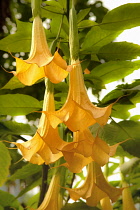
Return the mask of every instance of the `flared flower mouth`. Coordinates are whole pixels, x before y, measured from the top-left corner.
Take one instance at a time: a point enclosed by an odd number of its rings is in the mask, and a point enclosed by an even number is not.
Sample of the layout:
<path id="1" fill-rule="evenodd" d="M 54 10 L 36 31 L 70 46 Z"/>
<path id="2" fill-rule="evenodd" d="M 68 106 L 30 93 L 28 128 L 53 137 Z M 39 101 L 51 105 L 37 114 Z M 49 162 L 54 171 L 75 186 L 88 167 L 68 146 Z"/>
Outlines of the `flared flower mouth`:
<path id="1" fill-rule="evenodd" d="M 24 159 L 27 161 L 31 162 L 31 163 L 40 165 L 44 163 L 46 164 L 50 164 L 56 161 L 61 157 L 64 155 L 60 152 L 56 154 L 53 154 L 48 146 L 42 139 L 38 133 L 36 133 L 32 139 L 27 141 L 28 142 L 21 143 L 17 143 L 13 142 L 21 152 Z"/>
<path id="2" fill-rule="evenodd" d="M 112 105 L 112 104 L 106 107 L 101 108 L 94 105 L 93 104 L 90 100 L 87 94 L 87 91 L 85 87 L 81 65 L 79 60 L 73 60 L 71 64 L 73 67 L 72 71 L 70 73 L 70 85 L 69 98 L 70 98 L 80 105 L 83 109 L 88 111 L 91 114 L 95 121 L 101 125 L 105 125 L 106 124 L 111 113 Z"/>
<path id="3" fill-rule="evenodd" d="M 63 144 L 61 151 L 63 154 L 64 158 L 66 161 L 67 162 L 63 164 L 60 166 L 64 166 L 68 168 L 74 173 L 79 173 L 83 170 L 81 169 L 88 164 L 93 161 L 100 165 L 100 166 L 104 166 L 107 162 L 108 163 L 110 157 L 114 155 L 119 144 L 123 143 L 124 141 L 111 146 L 110 146 L 104 141 L 97 136 L 95 137 L 94 138 L 89 129 L 85 129 L 84 131 L 78 131 L 73 133 L 73 142 L 69 143 Z"/>
<path id="4" fill-rule="evenodd" d="M 52 117 L 50 123 L 52 127 L 56 127 L 59 123 L 65 123 L 70 130 L 74 132 L 78 131 L 82 131 L 88 127 L 96 123 L 99 123 L 100 125 L 104 125 L 106 124 L 111 113 L 112 105 L 112 104 L 106 107 L 101 108 L 94 105 L 90 101 L 85 88 L 82 71 L 81 66 L 79 60 L 72 62 L 72 69 L 70 73 L 69 90 L 68 96 L 66 101 L 62 108 L 59 110 L 48 114 L 56 117 Z M 44 112 L 47 116 L 47 111 L 46 113 Z M 58 123 L 55 122 L 57 121 Z"/>
<path id="5" fill-rule="evenodd" d="M 108 183 L 105 179 L 101 170 L 100 166 L 94 162 L 93 162 L 88 165 L 88 174 L 85 180 L 85 181 L 81 187 L 72 189 L 68 188 L 65 188 L 69 191 L 71 199 L 75 200 L 75 201 L 79 199 L 81 196 L 84 200 L 85 198 L 87 203 L 89 206 L 96 206 L 100 200 L 106 197 L 109 197 L 112 201 L 112 202 L 116 201 L 121 194 L 123 189 L 121 188 L 116 188 L 108 184 Z"/>

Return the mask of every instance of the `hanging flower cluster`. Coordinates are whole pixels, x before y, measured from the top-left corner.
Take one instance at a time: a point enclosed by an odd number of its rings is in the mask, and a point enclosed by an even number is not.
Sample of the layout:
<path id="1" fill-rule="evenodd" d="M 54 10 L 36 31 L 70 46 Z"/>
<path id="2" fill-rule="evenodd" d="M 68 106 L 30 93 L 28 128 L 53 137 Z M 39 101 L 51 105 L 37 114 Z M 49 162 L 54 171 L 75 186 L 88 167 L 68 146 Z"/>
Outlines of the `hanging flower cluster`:
<path id="1" fill-rule="evenodd" d="M 92 206 L 96 206 L 100 201 L 104 207 L 104 201 L 107 200 L 116 201 L 121 194 L 122 190 L 109 185 L 105 179 L 101 170 L 101 166 L 103 166 L 109 161 L 109 157 L 115 154 L 118 144 L 110 146 L 98 136 L 93 136 L 88 126 L 94 125 L 96 122 L 101 126 L 106 124 L 111 113 L 113 103 L 106 107 L 100 108 L 92 104 L 89 98 L 85 87 L 81 65 L 79 59 L 74 55 L 72 50 L 70 50 L 71 56 L 71 63 L 69 68 L 66 63 L 57 51 L 52 55 L 48 47 L 41 19 L 39 15 L 34 17 L 32 29 L 32 38 L 31 49 L 29 57 L 27 60 L 22 60 L 16 57 L 17 69 L 14 74 L 24 85 L 32 85 L 38 80 L 45 77 L 46 84 L 46 88 L 42 113 L 37 131 L 31 140 L 23 143 L 14 143 L 22 153 L 24 159 L 32 163 L 40 165 L 44 163 L 49 164 L 53 163 L 58 160 L 63 156 L 66 162 L 59 165 L 64 166 L 74 173 L 79 173 L 84 166 L 88 165 L 88 174 L 83 185 L 79 188 L 71 189 L 67 188 L 72 199 L 76 201 L 81 197 L 86 199 L 87 205 Z M 60 174 L 56 174 L 52 180 L 48 192 L 45 197 L 43 202 L 39 208 L 39 210 L 48 209 L 59 209 L 56 199 L 58 200 L 57 196 L 59 192 Z M 68 76 L 69 72 L 69 89 L 67 98 L 65 103 L 60 110 L 55 111 L 53 88 L 53 83 L 58 83 Z M 73 134 L 73 142 L 65 142 L 60 136 L 58 130 L 58 126 L 63 122 Z M 74 47 L 74 43 L 70 43 L 70 48 Z"/>

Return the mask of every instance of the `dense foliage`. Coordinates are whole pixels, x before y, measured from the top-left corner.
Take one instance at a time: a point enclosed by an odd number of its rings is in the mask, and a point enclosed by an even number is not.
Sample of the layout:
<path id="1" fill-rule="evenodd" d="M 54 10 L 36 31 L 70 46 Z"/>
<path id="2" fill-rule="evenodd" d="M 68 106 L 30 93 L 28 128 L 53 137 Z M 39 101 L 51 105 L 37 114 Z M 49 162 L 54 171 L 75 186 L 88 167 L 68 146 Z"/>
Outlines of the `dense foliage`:
<path id="1" fill-rule="evenodd" d="M 114 40 L 125 30 L 140 26 L 140 3 L 136 3 L 126 4 L 109 11 L 104 7 L 103 2 L 95 0 L 91 5 L 88 0 L 77 0 L 75 7 L 77 15 L 77 21 L 79 45 L 79 62 L 82 67 L 86 89 L 91 88 L 93 94 L 98 101 L 92 103 L 101 108 L 106 107 L 112 104 L 112 110 L 107 124 L 101 126 L 97 123 L 89 127 L 93 137 L 97 135 L 110 146 L 117 144 L 118 148 L 114 156 L 104 167 L 104 174 L 106 178 L 112 186 L 121 188 L 124 181 L 129 184 L 132 197 L 136 207 L 139 207 L 140 197 L 139 199 L 140 190 L 138 186 L 140 182 L 140 158 L 140 137 L 139 133 L 140 123 L 140 115 L 130 116 L 129 110 L 136 107 L 136 103 L 140 103 L 140 79 L 136 78 L 130 85 L 125 78 L 135 70 L 139 70 L 140 66 L 140 60 L 136 59 L 140 54 L 140 46 L 136 44 L 125 42 L 118 42 Z M 19 81 L 17 77 L 12 72 L 16 70 L 15 56 L 22 59 L 27 59 L 30 51 L 32 34 L 32 24 L 33 20 L 30 0 L 17 0 L 5 1 L 3 0 L 1 4 L 1 11 L 5 10 L 5 14 L 1 13 L 0 48 L 0 115 L 0 187 L 0 210 L 7 209 L 37 209 L 37 207 L 42 201 L 55 170 L 55 163 L 47 165 L 36 165 L 23 160 L 21 153 L 17 148 L 19 140 L 26 142 L 28 137 L 34 135 L 38 126 L 42 108 L 45 89 L 43 77 L 31 86 L 27 86 Z M 43 1 L 41 8 L 41 16 L 44 23 L 47 41 L 53 55 L 56 50 L 70 66 L 69 31 L 69 10 L 71 7 L 71 1 L 59 0 L 52 0 L 48 1 Z M 81 199 L 71 204 L 68 192 L 65 188 L 75 188 L 85 180 L 86 168 L 79 173 L 74 172 L 61 165 L 63 177 L 60 191 L 64 201 L 64 205 L 62 209 L 66 210 L 73 209 L 79 210 L 91 209 L 95 210 L 102 209 L 100 204 L 92 207 L 86 204 L 86 199 Z M 57 111 L 62 107 L 66 100 L 69 87 L 69 80 L 67 76 L 63 81 L 54 85 L 54 91 L 55 107 Z M 63 140 L 71 140 L 73 130 L 63 124 L 58 126 L 60 135 Z M 115 81 L 119 81 L 119 85 L 112 90 L 101 99 L 101 94 L 106 85 Z M 122 197 L 121 195 L 118 200 L 113 203 L 113 209 L 123 210 Z M 22 122 L 17 122 L 18 116 L 27 116 L 22 118 Z M 110 179 L 111 176 L 116 174 L 119 178 Z M 91 20 L 94 16 L 95 21 Z"/>

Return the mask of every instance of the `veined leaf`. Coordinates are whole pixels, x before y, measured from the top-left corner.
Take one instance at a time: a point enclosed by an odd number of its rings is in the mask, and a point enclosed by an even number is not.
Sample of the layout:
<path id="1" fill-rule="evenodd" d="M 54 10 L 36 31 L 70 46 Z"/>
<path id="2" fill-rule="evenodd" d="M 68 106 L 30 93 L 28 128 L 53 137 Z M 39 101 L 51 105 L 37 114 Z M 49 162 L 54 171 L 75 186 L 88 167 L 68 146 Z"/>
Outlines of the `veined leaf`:
<path id="1" fill-rule="evenodd" d="M 133 27 L 140 26 L 140 3 L 128 3 L 130 4 L 125 4 L 114 9 L 108 12 L 104 17 L 102 22 L 100 26 L 103 29 L 108 30 L 112 30 L 117 31 L 122 30 L 129 29 Z"/>
<path id="2" fill-rule="evenodd" d="M 64 0 L 58 0 L 58 1 L 62 8 L 63 7 L 65 10 L 67 2 Z"/>
<path id="3" fill-rule="evenodd" d="M 11 194 L 7 192 L 5 192 L 1 190 L 0 191 L 0 204 L 2 207 L 6 207 L 3 209 L 10 209 L 23 210 L 23 208 L 20 204 L 18 200 L 16 200 L 16 198 Z"/>
<path id="4" fill-rule="evenodd" d="M 9 115 L 13 116 L 22 115 L 26 115 L 41 108 L 42 108 L 39 101 L 36 99 L 28 95 L 20 94 L 8 94 L 4 95 L 0 95 L 0 114 L 3 115 Z"/>
<path id="5" fill-rule="evenodd" d="M 14 52 L 28 52 L 30 51 L 31 39 L 31 32 L 32 24 L 28 22 L 22 22 L 18 20 L 17 21 L 17 32 L 15 34 L 11 34 L 1 40 L 0 41 L 0 50 Z"/>
<path id="6" fill-rule="evenodd" d="M 140 80 L 138 79 L 134 81 L 132 82 L 134 83 L 128 84 L 122 84 L 117 86 L 117 88 L 108 93 L 102 100 L 102 104 L 107 104 L 111 102 L 112 100 L 116 101 L 118 97 L 119 98 L 124 95 L 127 97 L 127 94 L 129 94 L 129 100 L 134 104 L 139 103 L 140 101 L 140 96 L 139 92 L 140 88 Z"/>
<path id="7" fill-rule="evenodd" d="M 44 3 L 50 6 L 62 8 L 60 9 L 64 8 L 63 7 L 59 1 L 52 0 L 50 1 L 45 1 Z"/>
<path id="8" fill-rule="evenodd" d="M 134 104 L 139 103 L 140 103 L 140 92 L 138 92 L 135 96 L 130 99 L 132 102 L 132 103 L 136 103 Z"/>
<path id="9" fill-rule="evenodd" d="M 47 1 L 45 2 L 47 6 L 42 9 L 45 9 L 50 12 L 58 14 L 63 14 L 64 12 L 63 8 L 59 2 L 55 1 Z"/>
<path id="10" fill-rule="evenodd" d="M 135 121 L 139 121 L 140 119 L 140 115 L 135 115 L 131 117 L 130 120 Z"/>
<path id="11" fill-rule="evenodd" d="M 137 56 L 140 56 L 140 46 L 136 44 L 125 42 L 112 42 L 114 43 L 109 43 L 109 44 L 104 46 L 100 49 L 98 54 L 99 56 L 100 57 L 107 60 L 131 60 L 137 58 Z"/>
<path id="12" fill-rule="evenodd" d="M 131 73 L 135 70 L 137 70 L 140 66 L 140 61 L 133 61 L 135 62 L 127 61 L 111 61 L 104 63 L 96 67 L 91 71 L 93 75 L 98 77 L 103 80 L 104 83 L 106 84 L 123 78 Z"/>
<path id="13" fill-rule="evenodd" d="M 87 8 L 87 9 L 80 10 L 80 11 L 77 15 L 77 23 L 78 23 L 85 18 L 86 15 L 90 12 L 91 8 Z"/>
<path id="14" fill-rule="evenodd" d="M 88 20 L 84 20 L 78 23 L 78 28 L 88 28 L 94 26 L 96 23 L 94 21 Z"/>
<path id="15" fill-rule="evenodd" d="M 10 89 L 11 90 L 19 88 L 23 88 L 26 86 L 24 84 L 20 82 L 16 76 L 14 76 L 0 89 Z"/>
<path id="16" fill-rule="evenodd" d="M 130 113 L 129 110 L 136 107 L 135 106 L 135 105 L 130 102 L 129 104 L 129 101 L 127 105 L 127 100 L 125 105 L 125 103 L 123 104 L 118 103 L 114 105 L 112 111 L 111 116 L 117 118 L 124 119 L 128 119 L 130 117 Z"/>
<path id="17" fill-rule="evenodd" d="M 38 205 L 38 201 L 39 199 L 40 193 L 38 193 L 29 198 L 27 202 L 27 206 L 29 206 L 34 209 L 37 209 Z"/>
<path id="18" fill-rule="evenodd" d="M 8 150 L 5 145 L 1 142 L 0 143 L 0 186 L 2 186 L 5 181 L 6 180 L 9 173 L 9 167 L 11 162 L 11 158 Z M 1 205 L 1 201 L 0 203 Z"/>
<path id="19" fill-rule="evenodd" d="M 36 129 L 34 126 L 30 126 L 29 124 L 20 123 L 13 121 L 2 121 L 4 122 L 0 122 L 0 134 L 6 133 L 8 136 L 8 134 L 15 135 L 33 135 L 35 133 Z"/>
<path id="20" fill-rule="evenodd" d="M 137 157 L 140 157 L 140 151 L 139 153 L 140 143 L 140 136 L 139 134 L 140 122 L 137 122 L 129 120 L 124 120 L 126 121 L 122 121 L 117 124 L 113 123 L 110 125 L 105 125 L 104 127 L 101 131 L 101 138 L 108 142 L 110 144 L 118 143 L 118 142 L 128 139 L 131 139 L 127 141 L 121 144 L 121 145 L 125 151 L 126 151 L 130 154 Z"/>
<path id="21" fill-rule="evenodd" d="M 91 29 L 87 34 L 84 40 L 82 47 L 82 51 L 84 51 L 86 53 L 97 53 L 101 47 L 108 44 L 114 40 L 122 31 L 117 31 L 117 32 L 112 31 L 104 30 L 99 27 L 99 25 L 96 25 L 91 28 Z"/>
<path id="22" fill-rule="evenodd" d="M 123 91 L 118 89 L 115 89 L 113 90 L 106 95 L 102 100 L 103 105 L 104 104 L 109 103 L 111 102 L 109 101 L 116 100 L 122 96 L 124 95 Z"/>
<path id="23" fill-rule="evenodd" d="M 18 179 L 25 179 L 30 176 L 40 171 L 42 167 L 38 165 L 29 163 L 28 164 L 17 170 L 13 175 L 8 178 L 8 180 L 13 180 L 11 181 Z"/>

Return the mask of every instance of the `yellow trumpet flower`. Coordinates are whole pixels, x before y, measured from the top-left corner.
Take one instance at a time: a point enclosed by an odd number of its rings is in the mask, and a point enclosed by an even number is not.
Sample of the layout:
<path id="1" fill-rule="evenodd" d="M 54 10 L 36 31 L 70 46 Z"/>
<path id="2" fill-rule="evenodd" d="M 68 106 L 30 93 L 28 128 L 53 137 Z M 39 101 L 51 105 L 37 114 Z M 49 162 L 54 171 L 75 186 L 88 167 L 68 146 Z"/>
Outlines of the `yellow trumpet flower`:
<path id="1" fill-rule="evenodd" d="M 106 107 L 101 108 L 96 106 L 92 104 L 87 94 L 87 92 L 85 88 L 83 77 L 81 66 L 79 60 L 78 60 L 71 62 L 71 66 L 72 70 L 70 72 L 69 91 L 67 99 L 65 103 L 61 109 L 57 111 L 50 113 L 51 114 L 56 116 L 56 118 L 53 117 L 52 118 L 50 123 L 52 127 L 56 127 L 59 123 L 64 122 L 70 130 L 74 132 L 77 131 L 82 131 L 86 129 L 88 127 L 96 123 L 98 123 L 101 125 L 105 125 L 111 113 L 112 104 Z M 56 119 L 57 118 L 59 119 L 56 124 Z M 47 114 L 46 112 L 43 113 Z"/>
<path id="2" fill-rule="evenodd" d="M 65 143 L 60 137 L 57 128 L 53 129 L 49 123 L 47 116 L 43 113 L 42 113 L 37 131 L 36 132 L 32 139 L 26 142 L 22 143 L 17 143 L 13 142 L 20 150 L 22 154 L 24 159 L 30 162 L 35 164 L 39 164 L 39 165 L 45 162 L 45 164 L 49 164 L 56 161 L 57 160 L 64 155 L 57 149 L 59 144 L 59 148 L 61 148 L 61 146 L 65 145 L 66 141 Z M 48 86 L 46 89 L 44 97 L 43 110 L 52 111 L 55 109 L 54 104 L 54 100 L 52 87 L 49 81 L 48 82 Z M 44 135 L 47 138 L 48 142 L 43 141 L 43 140 Z"/>
<path id="3" fill-rule="evenodd" d="M 36 210 L 60 210 L 62 206 L 61 207 L 61 202 L 59 200 L 60 196 L 59 198 L 60 194 L 59 196 L 60 184 L 60 175 L 61 174 L 57 173 L 54 175 L 53 176 L 51 180 L 51 184 L 50 182 L 49 188 L 42 203 L 41 204 Z"/>
<path id="4" fill-rule="evenodd" d="M 124 187 L 122 194 L 123 206 L 123 210 L 136 210 L 132 196 L 130 191 L 129 186 L 125 181 L 123 184 L 123 188 Z"/>
<path id="5" fill-rule="evenodd" d="M 123 188 L 116 188 L 110 185 L 105 179 L 100 167 L 97 163 L 93 162 L 88 165 L 88 173 L 84 183 L 81 187 L 72 189 L 68 188 L 66 188 L 70 194 L 71 199 L 72 199 L 75 201 L 79 199 L 81 197 L 84 199 L 86 199 L 87 205 L 92 206 L 96 206 L 100 200 L 106 197 L 108 197 L 113 201 L 111 202 L 115 202 L 122 193 Z"/>
<path id="6" fill-rule="evenodd" d="M 26 142 L 22 143 L 17 143 L 13 142 L 20 150 L 24 159 L 27 161 L 31 162 L 31 163 L 40 165 L 44 163 L 45 161 L 45 164 L 49 164 L 54 162 L 60 158 L 61 156 L 62 158 L 62 153 L 54 154 L 51 151 L 47 144 L 44 143 L 44 142 L 38 133 L 36 131 L 36 133 L 32 139 Z"/>
<path id="7" fill-rule="evenodd" d="M 108 163 L 110 156 L 112 156 L 115 154 L 117 147 L 123 142 L 120 142 L 114 145 L 110 146 L 104 141 L 98 137 L 99 136 L 94 137 L 88 128 L 83 131 L 78 131 L 73 133 L 73 142 L 65 144 L 63 144 L 61 151 L 63 154 L 64 158 L 66 161 L 67 162 L 62 165 L 64 166 L 74 173 L 80 173 L 83 167 L 90 163 L 90 162 L 94 161 L 100 165 L 100 166 L 104 166 L 107 162 Z"/>
<path id="8" fill-rule="evenodd" d="M 54 56 L 51 55 L 46 39 L 45 33 L 42 22 L 41 18 L 38 16 L 36 16 L 33 21 L 32 32 L 32 37 L 31 48 L 30 52 L 29 57 L 27 60 L 23 60 L 19 58 L 15 58 L 16 60 L 16 73 L 15 71 L 11 72 L 24 84 L 29 86 L 33 84 L 38 80 L 44 77 L 45 77 L 49 78 L 51 82 L 56 83 L 62 82 L 61 81 L 65 78 L 66 78 L 68 74 L 66 61 L 62 59 L 62 58 L 57 51 L 55 52 Z"/>

